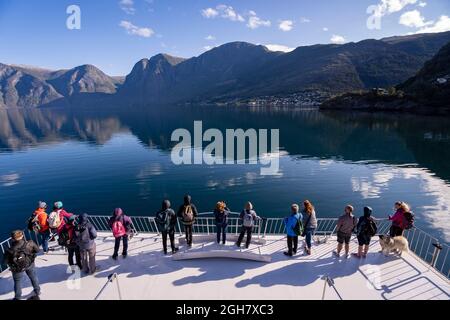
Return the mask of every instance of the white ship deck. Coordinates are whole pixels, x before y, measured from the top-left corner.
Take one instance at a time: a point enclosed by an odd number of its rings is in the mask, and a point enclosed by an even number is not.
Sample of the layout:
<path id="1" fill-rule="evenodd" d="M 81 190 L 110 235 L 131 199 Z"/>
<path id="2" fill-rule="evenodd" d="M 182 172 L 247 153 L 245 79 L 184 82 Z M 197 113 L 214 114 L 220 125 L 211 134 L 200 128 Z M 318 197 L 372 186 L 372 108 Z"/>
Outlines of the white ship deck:
<path id="1" fill-rule="evenodd" d="M 247 300 L 282 299 L 311 300 L 321 299 L 325 282 L 322 278 L 326 275 L 334 279 L 336 291 L 327 285 L 325 299 L 364 300 L 401 299 L 433 299 L 450 300 L 450 281 L 411 253 L 404 253 L 402 257 L 392 256 L 386 257 L 378 252 L 380 248 L 378 242 L 374 240 L 367 258 L 363 259 L 338 259 L 332 255 L 336 243 L 333 237 L 327 243 L 313 246 L 312 256 L 298 255 L 290 259 L 282 255 L 286 248 L 285 238 L 278 236 L 267 236 L 265 245 L 253 244 L 248 251 L 257 254 L 270 255 L 271 263 L 220 258 L 174 261 L 171 256 L 163 256 L 161 238 L 155 234 L 141 234 L 130 241 L 129 258 L 115 261 L 110 258 L 113 250 L 114 240 L 108 233 L 100 233 L 97 243 L 97 263 L 100 268 L 99 272 L 92 276 L 82 276 L 79 289 L 70 289 L 71 281 L 67 281 L 70 276 L 67 272 L 67 257 L 63 250 L 58 250 L 44 256 L 38 256 L 36 260 L 36 268 L 42 291 L 41 300 L 91 300 L 95 298 L 107 281 L 108 274 L 117 273 L 122 296 L 125 300 L 142 299 L 160 300 L 164 299 L 181 300 L 212 299 Z M 0 274 L 0 300 L 13 298 L 13 280 L 10 272 L 6 271 Z M 193 245 L 192 252 L 207 252 L 221 250 L 240 251 L 230 242 L 224 247 L 211 242 Z M 119 299 L 116 283 L 110 283 L 98 299 Z M 24 295 L 30 294 L 32 289 L 27 278 L 24 282 Z M 351 249 L 354 253 L 358 244 L 352 241 Z"/>

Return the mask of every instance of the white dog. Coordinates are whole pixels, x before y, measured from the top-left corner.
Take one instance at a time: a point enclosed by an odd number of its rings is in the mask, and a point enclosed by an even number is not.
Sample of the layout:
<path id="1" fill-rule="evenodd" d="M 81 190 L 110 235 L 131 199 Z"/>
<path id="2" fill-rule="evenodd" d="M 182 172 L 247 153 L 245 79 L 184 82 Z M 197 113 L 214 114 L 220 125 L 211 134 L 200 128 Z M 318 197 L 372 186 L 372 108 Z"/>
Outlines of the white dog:
<path id="1" fill-rule="evenodd" d="M 409 245 L 408 241 L 405 237 L 401 236 L 393 237 L 380 235 L 379 237 L 379 241 L 382 249 L 382 251 L 386 256 L 390 253 L 394 251 L 395 251 L 401 256 L 403 251 L 408 252 L 409 250 Z"/>

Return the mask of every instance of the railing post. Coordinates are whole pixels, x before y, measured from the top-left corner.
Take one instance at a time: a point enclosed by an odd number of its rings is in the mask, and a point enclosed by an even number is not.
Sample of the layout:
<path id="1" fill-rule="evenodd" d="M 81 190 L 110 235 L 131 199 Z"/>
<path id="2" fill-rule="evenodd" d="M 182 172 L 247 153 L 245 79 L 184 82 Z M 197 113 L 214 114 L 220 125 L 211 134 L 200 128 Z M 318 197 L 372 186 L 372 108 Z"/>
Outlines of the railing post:
<path id="1" fill-rule="evenodd" d="M 442 246 L 439 242 L 431 244 L 435 247 L 432 258 L 430 265 L 433 267 L 435 267 L 440 253 L 443 247 Z"/>
<path id="2" fill-rule="evenodd" d="M 263 239 L 264 237 L 265 239 L 267 230 L 268 222 L 269 220 L 266 220 L 265 227 L 263 235 Z"/>

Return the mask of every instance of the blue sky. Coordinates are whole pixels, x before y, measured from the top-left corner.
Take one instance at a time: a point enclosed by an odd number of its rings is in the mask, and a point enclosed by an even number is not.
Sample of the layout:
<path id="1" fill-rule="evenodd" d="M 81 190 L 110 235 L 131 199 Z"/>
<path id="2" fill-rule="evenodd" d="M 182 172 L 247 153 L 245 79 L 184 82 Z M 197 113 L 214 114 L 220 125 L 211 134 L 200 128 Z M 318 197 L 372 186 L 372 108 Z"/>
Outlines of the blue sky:
<path id="1" fill-rule="evenodd" d="M 87 63 L 95 65 L 110 75 L 126 75 L 138 60 L 162 52 L 184 57 L 196 56 L 213 47 L 230 41 L 246 41 L 285 50 L 304 45 L 333 42 L 338 43 L 420 32 L 437 32 L 450 30 L 450 1 L 446 0 L 234 0 L 85 0 L 42 0 L 38 1 L 20 0 L 0 0 L 0 63 L 32 65 L 54 69 L 68 68 Z M 81 30 L 69 30 L 65 24 L 69 16 L 65 11 L 69 5 L 78 5 L 81 11 Z"/>

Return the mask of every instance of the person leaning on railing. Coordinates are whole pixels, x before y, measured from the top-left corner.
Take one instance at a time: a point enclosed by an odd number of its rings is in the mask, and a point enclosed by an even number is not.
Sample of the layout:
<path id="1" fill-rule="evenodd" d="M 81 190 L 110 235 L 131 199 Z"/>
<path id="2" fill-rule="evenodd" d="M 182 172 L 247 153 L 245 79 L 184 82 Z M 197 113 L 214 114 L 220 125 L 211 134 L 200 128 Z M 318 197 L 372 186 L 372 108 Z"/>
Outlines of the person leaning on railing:
<path id="1" fill-rule="evenodd" d="M 226 242 L 226 236 L 228 224 L 228 217 L 230 213 L 230 211 L 224 201 L 221 201 L 217 203 L 213 213 L 214 213 L 215 220 L 217 233 L 217 243 L 220 244 L 222 237 L 222 242 L 225 246 Z"/>
<path id="2" fill-rule="evenodd" d="M 185 230 L 187 246 L 190 247 L 192 246 L 193 238 L 193 225 L 197 216 L 198 216 L 198 212 L 196 206 L 192 203 L 192 199 L 190 195 L 186 195 L 184 198 L 184 203 L 180 207 L 177 213 L 177 215 L 181 220 Z"/>
<path id="3" fill-rule="evenodd" d="M 162 235 L 163 251 L 166 256 L 168 252 L 167 247 L 167 237 L 169 236 L 172 252 L 174 255 L 179 249 L 175 245 L 175 228 L 177 220 L 176 214 L 172 208 L 171 210 L 171 204 L 169 200 L 164 200 L 162 204 L 161 210 L 156 213 L 155 221 L 157 224 L 158 228 Z"/>
<path id="4" fill-rule="evenodd" d="M 349 258 L 349 247 L 351 236 L 357 225 L 357 218 L 353 214 L 355 208 L 351 205 L 346 205 L 343 215 L 339 217 L 336 228 L 338 245 L 337 246 L 337 250 L 333 252 L 335 256 L 339 257 L 345 242 L 345 258 Z"/>
<path id="5" fill-rule="evenodd" d="M 251 202 L 247 202 L 244 209 L 241 213 L 240 216 L 241 221 L 242 219 L 242 228 L 237 243 L 236 242 L 237 247 L 241 247 L 241 243 L 246 233 L 247 234 L 246 247 L 248 249 L 250 245 L 252 237 L 252 232 L 256 222 L 260 219 L 261 219 L 256 213 L 253 209 L 253 206 Z"/>
<path id="6" fill-rule="evenodd" d="M 392 224 L 389 232 L 391 237 L 402 236 L 404 232 L 406 226 L 405 225 L 405 214 L 410 211 L 410 208 L 408 204 L 404 202 L 400 201 L 396 202 L 394 206 L 395 212 L 393 215 L 389 216 L 389 220 L 392 221 Z"/>
<path id="7" fill-rule="evenodd" d="M 302 215 L 299 211 L 299 205 L 295 204 L 291 204 L 291 212 L 290 216 L 284 219 L 284 223 L 286 227 L 287 239 L 287 243 L 288 251 L 283 254 L 290 257 L 291 257 L 297 253 L 298 245 L 298 238 L 300 234 L 303 230 L 301 230 L 302 222 Z"/>
<path id="8" fill-rule="evenodd" d="M 311 255 L 312 237 L 318 225 L 315 209 L 313 205 L 308 199 L 303 202 L 303 208 L 301 211 L 303 222 L 304 231 L 303 231 L 302 235 L 305 239 L 305 252 L 307 255 Z"/>

